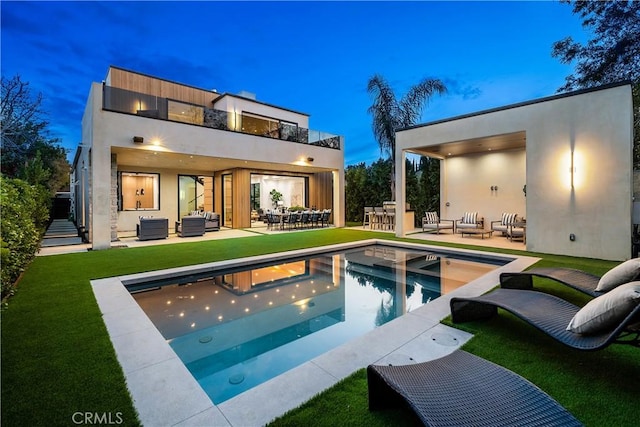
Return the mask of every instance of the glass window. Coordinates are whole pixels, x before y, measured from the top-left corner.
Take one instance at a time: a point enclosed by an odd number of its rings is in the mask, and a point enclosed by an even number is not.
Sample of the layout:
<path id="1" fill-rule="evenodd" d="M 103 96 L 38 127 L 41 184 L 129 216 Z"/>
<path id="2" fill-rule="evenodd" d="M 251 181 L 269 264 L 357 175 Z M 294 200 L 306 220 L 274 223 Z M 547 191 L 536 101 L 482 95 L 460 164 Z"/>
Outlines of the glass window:
<path id="1" fill-rule="evenodd" d="M 260 201 L 260 183 L 251 183 L 250 200 L 251 209 L 253 210 L 257 210 L 261 208 Z"/>
<path id="2" fill-rule="evenodd" d="M 203 125 L 204 121 L 204 107 L 171 100 L 168 100 L 168 116 L 169 120 L 192 124 Z"/>
<path id="3" fill-rule="evenodd" d="M 248 133 L 276 138 L 279 138 L 279 120 L 243 112 L 242 115 L 242 132 Z"/>
<path id="4" fill-rule="evenodd" d="M 121 205 L 121 210 L 159 210 L 159 174 L 153 173 L 120 172 L 119 186 Z"/>
<path id="5" fill-rule="evenodd" d="M 230 174 L 224 174 L 222 177 L 222 195 L 223 205 L 222 226 L 232 228 L 233 226 L 233 198 L 232 194 L 233 186 L 233 176 Z"/>
<path id="6" fill-rule="evenodd" d="M 251 198 L 251 205 L 254 210 L 254 196 L 253 189 L 258 187 L 259 191 L 255 195 L 255 204 L 264 209 L 275 209 L 277 204 L 270 195 L 273 190 L 282 195 L 281 202 L 286 207 L 292 207 L 301 208 L 306 207 L 308 201 L 307 198 L 308 178 L 304 177 L 256 174 L 251 174 L 251 187 L 252 191 Z"/>
<path id="7" fill-rule="evenodd" d="M 179 218 L 187 216 L 193 211 L 197 210 L 203 212 L 213 211 L 213 176 L 179 175 L 178 179 L 179 193 Z"/>

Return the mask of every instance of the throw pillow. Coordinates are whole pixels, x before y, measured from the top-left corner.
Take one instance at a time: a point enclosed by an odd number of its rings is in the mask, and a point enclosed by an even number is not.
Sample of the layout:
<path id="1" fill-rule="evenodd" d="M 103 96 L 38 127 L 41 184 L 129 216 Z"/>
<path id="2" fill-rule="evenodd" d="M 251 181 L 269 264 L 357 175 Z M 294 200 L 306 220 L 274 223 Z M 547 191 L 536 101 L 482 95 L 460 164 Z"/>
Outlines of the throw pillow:
<path id="1" fill-rule="evenodd" d="M 633 258 L 622 263 L 610 270 L 601 277 L 595 290 L 597 291 L 604 292 L 609 291 L 620 285 L 640 278 L 640 258 Z"/>
<path id="2" fill-rule="evenodd" d="M 640 281 L 636 281 L 621 285 L 611 291 L 592 300 L 588 303 L 576 313 L 567 326 L 567 330 L 575 333 L 584 334 L 592 334 L 604 331 L 612 327 L 624 319 L 640 302 Z"/>
<path id="3" fill-rule="evenodd" d="M 425 212 L 426 222 L 430 224 L 437 224 L 438 222 L 438 217 L 437 212 Z"/>
<path id="4" fill-rule="evenodd" d="M 468 224 L 475 224 L 477 221 L 477 212 L 465 212 L 463 217 L 463 221 L 461 222 Z"/>
<path id="5" fill-rule="evenodd" d="M 517 214 L 509 213 L 503 213 L 502 215 L 502 219 L 501 224 L 506 226 L 511 224 L 511 223 L 515 222 L 516 218 L 517 218 Z"/>

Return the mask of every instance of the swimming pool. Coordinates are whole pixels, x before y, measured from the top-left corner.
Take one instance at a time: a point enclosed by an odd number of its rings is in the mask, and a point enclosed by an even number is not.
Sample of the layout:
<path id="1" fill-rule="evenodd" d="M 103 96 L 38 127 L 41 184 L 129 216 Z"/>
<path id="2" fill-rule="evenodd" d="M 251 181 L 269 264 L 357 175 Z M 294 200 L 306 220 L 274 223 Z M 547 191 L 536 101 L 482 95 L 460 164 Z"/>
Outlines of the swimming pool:
<path id="1" fill-rule="evenodd" d="M 125 283 L 137 302 L 181 359 L 215 404 L 222 402 L 423 305 L 442 294 L 454 290 L 513 259 L 495 256 L 469 256 L 452 251 L 381 245 L 374 245 L 288 258 L 278 257 L 275 262 L 260 262 L 251 266 L 239 265 L 213 270 L 194 270 L 186 274 Z"/>

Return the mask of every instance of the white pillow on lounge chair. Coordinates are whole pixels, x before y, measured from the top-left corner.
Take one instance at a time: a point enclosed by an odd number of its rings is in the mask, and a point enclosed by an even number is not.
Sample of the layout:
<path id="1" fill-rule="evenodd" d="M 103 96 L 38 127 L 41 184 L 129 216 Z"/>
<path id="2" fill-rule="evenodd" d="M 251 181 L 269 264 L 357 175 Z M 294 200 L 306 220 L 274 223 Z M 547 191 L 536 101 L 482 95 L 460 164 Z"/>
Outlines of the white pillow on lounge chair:
<path id="1" fill-rule="evenodd" d="M 584 334 L 592 334 L 606 330 L 623 320 L 640 302 L 640 281 L 636 281 L 621 285 L 609 292 L 595 298 L 588 303 L 576 313 L 567 326 L 567 330 L 575 333 Z"/>
<path id="2" fill-rule="evenodd" d="M 640 258 L 633 258 L 626 261 L 613 268 L 604 274 L 599 281 L 595 290 L 602 292 L 610 291 L 611 290 L 618 286 L 636 279 L 640 277 Z"/>

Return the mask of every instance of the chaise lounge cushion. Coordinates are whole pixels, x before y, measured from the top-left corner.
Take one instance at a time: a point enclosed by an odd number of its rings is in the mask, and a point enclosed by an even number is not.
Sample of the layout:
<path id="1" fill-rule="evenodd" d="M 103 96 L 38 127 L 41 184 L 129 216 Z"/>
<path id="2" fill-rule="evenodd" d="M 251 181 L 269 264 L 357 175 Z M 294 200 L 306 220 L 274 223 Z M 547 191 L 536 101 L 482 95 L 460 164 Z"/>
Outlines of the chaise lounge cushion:
<path id="1" fill-rule="evenodd" d="M 567 330 L 575 333 L 584 334 L 591 334 L 600 332 L 613 326 L 623 320 L 634 308 L 640 304 L 640 281 L 635 281 L 619 286 L 611 291 L 592 300 L 588 303 L 576 313 L 567 326 Z"/>
<path id="2" fill-rule="evenodd" d="M 613 268 L 604 274 L 599 281 L 595 290 L 602 292 L 610 291 L 611 290 L 618 286 L 640 278 L 640 258 L 633 258 L 626 261 Z"/>

